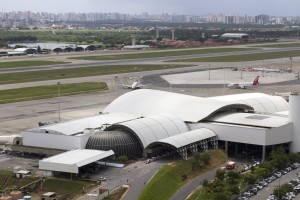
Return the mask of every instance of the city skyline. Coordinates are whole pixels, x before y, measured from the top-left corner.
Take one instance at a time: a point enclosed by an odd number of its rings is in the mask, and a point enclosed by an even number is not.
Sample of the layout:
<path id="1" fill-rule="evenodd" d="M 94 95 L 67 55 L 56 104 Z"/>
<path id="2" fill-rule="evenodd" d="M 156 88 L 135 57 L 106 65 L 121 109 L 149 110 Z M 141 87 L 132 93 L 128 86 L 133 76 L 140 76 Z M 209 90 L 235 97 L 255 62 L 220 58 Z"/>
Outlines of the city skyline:
<path id="1" fill-rule="evenodd" d="M 231 0 L 223 0 L 221 3 L 217 0 L 204 1 L 194 0 L 190 0 L 188 4 L 185 2 L 177 0 L 166 0 L 162 1 L 156 0 L 149 1 L 143 0 L 127 0 L 120 2 L 120 0 L 112 0 L 108 1 L 100 0 L 78 0 L 74 1 L 68 0 L 61 1 L 55 0 L 46 0 L 42 1 L 30 0 L 2 0 L 1 5 L 1 12 L 20 11 L 45 12 L 51 12 L 55 13 L 68 12 L 113 12 L 133 14 L 138 14 L 143 12 L 147 12 L 150 14 L 161 14 L 161 13 L 193 15 L 203 15 L 211 13 L 237 14 L 244 15 L 254 15 L 265 14 L 277 16 L 299 16 L 300 12 L 298 8 L 300 7 L 300 1 L 294 0 L 266 0 L 262 1 L 256 0 L 249 1 Z"/>

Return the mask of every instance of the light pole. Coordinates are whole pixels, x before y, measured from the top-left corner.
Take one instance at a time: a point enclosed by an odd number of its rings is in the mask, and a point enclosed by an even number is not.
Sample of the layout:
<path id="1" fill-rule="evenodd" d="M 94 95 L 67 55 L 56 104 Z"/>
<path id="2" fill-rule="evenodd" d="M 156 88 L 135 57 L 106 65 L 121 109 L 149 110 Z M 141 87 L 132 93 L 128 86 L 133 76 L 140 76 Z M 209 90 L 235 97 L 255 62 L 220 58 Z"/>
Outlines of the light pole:
<path id="1" fill-rule="evenodd" d="M 57 82 L 57 88 L 58 92 L 57 90 L 58 94 L 57 92 L 58 98 L 58 115 L 59 123 L 61 121 L 60 108 L 60 82 Z"/>
<path id="2" fill-rule="evenodd" d="M 209 81 L 210 79 L 210 63 L 209 65 Z"/>
<path id="3" fill-rule="evenodd" d="M 170 70 L 171 78 L 170 76 L 170 81 L 169 85 L 170 83 L 170 88 L 169 89 L 171 93 L 172 87 L 172 70 Z"/>
<path id="4" fill-rule="evenodd" d="M 224 72 L 223 77 L 224 75 L 223 79 L 224 83 L 223 90 L 223 95 L 225 95 L 225 67 L 223 67 L 223 74 Z"/>
<path id="5" fill-rule="evenodd" d="M 282 74 L 283 67 L 282 64 L 283 66 L 282 60 L 282 56 L 281 59 L 281 65 L 280 74 Z"/>
<path id="6" fill-rule="evenodd" d="M 293 66 L 292 65 L 293 57 L 290 57 L 291 64 L 290 67 L 290 74 L 292 72 L 292 68 Z"/>
<path id="7" fill-rule="evenodd" d="M 242 61 L 240 65 L 241 75 L 241 81 L 243 78 L 243 65 Z M 245 69 L 246 71 L 246 68 Z"/>
<path id="8" fill-rule="evenodd" d="M 279 177 L 279 181 L 278 190 L 278 198 L 280 198 L 280 181 L 281 177 Z"/>
<path id="9" fill-rule="evenodd" d="M 264 64 L 264 59 L 263 61 L 263 78 L 264 76 L 265 69 Z"/>

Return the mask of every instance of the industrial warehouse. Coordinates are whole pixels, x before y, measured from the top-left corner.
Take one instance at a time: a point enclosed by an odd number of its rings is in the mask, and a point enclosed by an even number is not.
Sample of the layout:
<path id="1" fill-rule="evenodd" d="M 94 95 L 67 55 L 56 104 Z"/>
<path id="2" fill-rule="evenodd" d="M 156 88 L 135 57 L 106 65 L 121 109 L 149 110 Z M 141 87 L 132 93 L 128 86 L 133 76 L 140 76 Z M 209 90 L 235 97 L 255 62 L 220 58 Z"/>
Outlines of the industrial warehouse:
<path id="1" fill-rule="evenodd" d="M 41 160 L 39 166 L 40 170 L 78 173 L 78 168 L 87 164 L 112 156 L 145 157 L 158 152 L 170 151 L 177 152 L 183 159 L 187 159 L 190 153 L 216 148 L 223 148 L 227 151 L 244 151 L 253 146 L 260 151 L 261 159 L 265 159 L 268 152 L 276 145 L 283 144 L 292 152 L 300 152 L 298 128 L 300 128 L 299 116 L 300 110 L 299 106 L 300 98 L 296 93 L 290 95 L 289 105 L 282 97 L 256 93 L 240 94 L 206 98 L 161 91 L 145 89 L 141 89 L 124 94 L 109 104 L 99 115 L 86 118 L 43 126 L 22 132 L 22 141 L 18 141 L 13 148 L 32 153 L 41 153 L 55 156 Z M 54 162 L 56 167 L 51 169 Z M 71 165 L 76 168 L 65 167 Z"/>

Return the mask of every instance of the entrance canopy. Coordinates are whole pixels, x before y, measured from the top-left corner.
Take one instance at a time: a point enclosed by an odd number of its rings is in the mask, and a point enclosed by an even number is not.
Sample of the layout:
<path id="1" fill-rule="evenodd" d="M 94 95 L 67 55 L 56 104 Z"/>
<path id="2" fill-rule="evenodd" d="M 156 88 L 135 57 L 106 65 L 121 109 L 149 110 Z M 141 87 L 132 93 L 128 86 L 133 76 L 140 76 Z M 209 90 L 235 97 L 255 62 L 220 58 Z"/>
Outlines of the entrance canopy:
<path id="1" fill-rule="evenodd" d="M 79 167 L 81 167 L 97 161 L 113 155 L 115 154 L 112 150 L 106 151 L 93 150 L 83 149 L 75 149 L 77 150 L 73 150 L 53 156 L 39 161 L 39 169 L 43 170 L 54 171 L 62 172 L 75 173 L 79 173 Z"/>

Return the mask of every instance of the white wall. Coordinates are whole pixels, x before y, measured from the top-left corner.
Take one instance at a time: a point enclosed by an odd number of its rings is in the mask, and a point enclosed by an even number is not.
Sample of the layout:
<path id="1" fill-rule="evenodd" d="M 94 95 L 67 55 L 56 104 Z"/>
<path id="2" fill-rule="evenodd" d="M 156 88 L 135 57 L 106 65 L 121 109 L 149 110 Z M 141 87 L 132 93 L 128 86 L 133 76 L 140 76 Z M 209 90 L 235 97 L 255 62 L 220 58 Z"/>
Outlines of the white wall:
<path id="1" fill-rule="evenodd" d="M 293 152 L 300 152 L 300 96 L 298 95 L 290 95 L 289 98 L 289 106 L 290 104 L 289 117 L 290 119 L 293 123 L 293 141 L 290 146 L 290 151 Z"/>
<path id="2" fill-rule="evenodd" d="M 265 128 L 250 127 L 224 124 L 214 123 L 199 123 L 197 124 L 191 124 L 189 125 L 192 130 L 199 128 L 207 128 L 213 130 L 217 135 L 219 140 L 234 142 L 251 144 L 258 145 L 270 145 L 290 142 L 292 139 L 292 125 L 290 124 L 282 127 L 269 129 Z"/>
<path id="3" fill-rule="evenodd" d="M 46 148 L 57 149 L 67 150 L 78 149 L 84 149 L 88 138 L 90 134 L 83 135 L 77 136 L 72 136 L 55 134 L 43 133 L 39 133 L 27 131 L 21 133 L 23 138 L 23 145 L 25 146 L 29 146 Z"/>
<path id="4" fill-rule="evenodd" d="M 293 124 L 291 123 L 284 126 L 276 128 L 273 128 L 266 131 L 266 145 L 272 145 L 277 144 L 288 143 L 292 141 L 293 141 Z"/>

